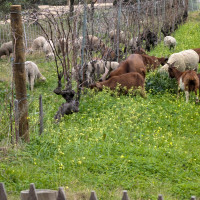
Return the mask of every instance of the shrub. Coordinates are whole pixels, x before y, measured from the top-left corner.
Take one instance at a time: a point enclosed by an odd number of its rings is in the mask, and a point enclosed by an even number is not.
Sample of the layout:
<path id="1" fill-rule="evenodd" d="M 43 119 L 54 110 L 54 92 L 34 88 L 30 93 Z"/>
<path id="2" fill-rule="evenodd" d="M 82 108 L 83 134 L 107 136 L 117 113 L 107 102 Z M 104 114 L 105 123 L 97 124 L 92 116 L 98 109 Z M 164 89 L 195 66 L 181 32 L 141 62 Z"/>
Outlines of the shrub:
<path id="1" fill-rule="evenodd" d="M 147 74 L 145 88 L 146 86 L 146 91 L 151 93 L 153 94 L 160 93 L 164 93 L 165 91 L 169 91 L 171 93 L 177 93 L 177 83 L 175 79 L 170 79 L 167 73 L 160 73 L 156 71 L 153 72 L 149 72 L 151 73 Z"/>

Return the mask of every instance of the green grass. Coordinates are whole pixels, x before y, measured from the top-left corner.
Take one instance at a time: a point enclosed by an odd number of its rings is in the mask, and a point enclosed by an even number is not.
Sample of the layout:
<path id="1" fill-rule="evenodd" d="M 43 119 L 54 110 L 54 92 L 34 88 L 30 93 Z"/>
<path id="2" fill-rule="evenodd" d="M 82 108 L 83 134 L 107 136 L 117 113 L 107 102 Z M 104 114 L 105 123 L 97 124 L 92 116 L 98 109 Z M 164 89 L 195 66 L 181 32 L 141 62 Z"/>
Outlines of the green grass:
<path id="1" fill-rule="evenodd" d="M 37 63 L 42 73 L 47 79 L 47 83 L 37 83 L 33 92 L 28 91 L 30 127 L 30 144 L 22 143 L 12 148 L 8 141 L 9 112 L 0 120 L 3 127 L 0 131 L 0 145 L 7 148 L 6 152 L 0 154 L 0 181 L 4 182 L 10 199 L 19 199 L 20 191 L 28 188 L 30 183 L 35 183 L 36 188 L 56 189 L 60 186 L 65 187 L 67 196 L 71 199 L 88 199 L 91 190 L 95 190 L 99 199 L 121 199 L 123 190 L 128 190 L 130 199 L 156 199 L 158 194 L 163 194 L 165 199 L 171 200 L 180 199 L 189 199 L 192 194 L 200 198 L 200 156 L 200 107 L 194 103 L 193 97 L 187 105 L 183 94 L 179 100 L 174 92 L 162 91 L 156 93 L 150 90 L 147 95 L 147 100 L 140 97 L 122 96 L 118 97 L 112 96 L 106 91 L 96 93 L 89 91 L 81 97 L 80 112 L 64 117 L 59 124 L 54 124 L 53 117 L 63 100 L 52 92 L 57 85 L 55 66 L 44 61 L 44 56 L 31 56 L 26 60 L 32 60 Z M 199 23 L 196 19 L 200 15 L 195 13 L 190 17 L 191 21 L 180 27 L 174 35 L 178 42 L 176 52 L 186 49 L 199 47 L 200 41 Z M 0 82 L 1 111 L 9 108 L 8 102 L 10 93 L 9 80 L 5 75 L 9 70 L 9 66 L 5 60 L 1 60 L 1 76 L 4 77 L 4 82 Z M 39 109 L 38 99 L 39 94 L 43 94 L 44 112 L 44 133 L 39 137 L 38 113 Z M 149 54 L 159 56 L 172 54 L 161 44 Z M 159 86 L 161 79 L 157 76 Z M 149 73 L 149 77 L 154 76 Z"/>

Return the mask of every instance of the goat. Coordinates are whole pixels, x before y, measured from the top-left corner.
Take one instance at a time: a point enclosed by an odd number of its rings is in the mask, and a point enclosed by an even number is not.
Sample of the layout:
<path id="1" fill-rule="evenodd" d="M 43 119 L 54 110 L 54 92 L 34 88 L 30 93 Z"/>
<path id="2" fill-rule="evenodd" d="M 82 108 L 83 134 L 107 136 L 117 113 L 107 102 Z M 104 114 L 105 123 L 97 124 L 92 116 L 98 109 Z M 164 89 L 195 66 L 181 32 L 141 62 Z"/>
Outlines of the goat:
<path id="1" fill-rule="evenodd" d="M 117 51 L 115 51 L 108 47 L 104 46 L 101 50 L 102 58 L 103 60 L 110 61 L 117 61 Z M 122 53 L 122 52 L 119 48 L 119 59 L 121 60 L 123 56 Z"/>
<path id="2" fill-rule="evenodd" d="M 138 43 L 140 47 L 141 45 L 140 43 L 144 40 L 146 41 L 145 48 L 148 52 L 149 51 L 157 45 L 158 38 L 156 34 L 148 29 L 144 31 L 141 36 L 138 37 Z"/>
<path id="3" fill-rule="evenodd" d="M 130 89 L 134 89 L 133 90 L 140 88 L 140 95 L 143 97 L 145 97 L 145 91 L 144 87 L 145 81 L 144 77 L 140 74 L 136 72 L 131 72 L 129 73 L 123 74 L 119 76 L 114 76 L 112 77 L 108 80 L 102 82 L 98 82 L 90 86 L 91 89 L 96 88 L 100 91 L 104 88 L 102 87 L 107 87 L 111 89 L 111 90 L 115 90 L 119 84 L 119 94 L 127 94 Z"/>
<path id="4" fill-rule="evenodd" d="M 115 68 L 116 70 L 119 65 L 119 63 L 117 62 L 113 62 L 101 60 L 94 60 L 89 62 L 85 65 L 86 69 L 86 79 L 89 85 L 90 84 L 91 84 L 95 78 L 94 76 L 97 76 L 99 79 L 100 74 L 102 74 L 102 78 L 101 76 L 100 80 L 105 80 L 108 73 L 113 70 L 114 70 Z"/>
<path id="5" fill-rule="evenodd" d="M 141 55 L 139 54 L 131 54 L 125 61 L 121 62 L 119 66 L 116 70 L 112 71 L 107 79 L 108 79 L 114 76 L 118 76 L 126 73 L 132 72 L 136 72 L 140 73 L 144 78 L 146 74 L 146 69 Z"/>
<path id="6" fill-rule="evenodd" d="M 189 93 L 193 91 L 194 91 L 196 96 L 196 100 L 198 103 L 198 98 L 197 91 L 199 88 L 199 78 L 194 70 L 188 70 L 183 72 L 179 71 L 176 67 L 174 67 L 175 62 L 171 64 L 167 64 L 169 65 L 168 71 L 171 78 L 175 78 L 177 80 L 178 84 L 178 98 L 179 96 L 180 90 L 181 90 L 185 91 L 186 101 L 187 104 L 189 100 Z"/>
<path id="7" fill-rule="evenodd" d="M 158 58 L 160 57 L 151 56 L 143 54 L 141 56 L 143 60 L 145 67 L 146 65 L 147 72 L 149 72 L 149 71 L 157 69 L 160 65 L 162 65 L 167 64 L 165 63 L 169 60 L 168 59 L 167 57 L 162 57 Z"/>
<path id="8" fill-rule="evenodd" d="M 197 48 L 193 49 L 199 56 L 199 64 L 200 62 L 200 48 Z"/>

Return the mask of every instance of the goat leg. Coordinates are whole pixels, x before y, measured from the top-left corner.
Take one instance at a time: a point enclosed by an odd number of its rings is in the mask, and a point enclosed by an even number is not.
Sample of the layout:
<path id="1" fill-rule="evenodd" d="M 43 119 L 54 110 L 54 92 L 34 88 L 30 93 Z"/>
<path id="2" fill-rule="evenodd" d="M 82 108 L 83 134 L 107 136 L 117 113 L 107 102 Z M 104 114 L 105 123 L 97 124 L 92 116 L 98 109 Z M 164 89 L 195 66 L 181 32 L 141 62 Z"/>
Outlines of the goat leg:
<path id="1" fill-rule="evenodd" d="M 196 101 L 196 103 L 199 103 L 199 97 L 198 99 L 197 88 L 195 91 Z"/>
<path id="2" fill-rule="evenodd" d="M 99 81 L 104 81 L 105 80 L 107 75 L 108 75 L 109 71 L 106 66 L 105 69 L 105 73 L 104 73 Z"/>
<path id="3" fill-rule="evenodd" d="M 189 91 L 185 91 L 186 101 L 187 104 L 189 100 Z"/>
<path id="4" fill-rule="evenodd" d="M 177 100 L 179 98 L 181 89 L 179 88 L 181 87 L 178 87 L 177 96 Z"/>

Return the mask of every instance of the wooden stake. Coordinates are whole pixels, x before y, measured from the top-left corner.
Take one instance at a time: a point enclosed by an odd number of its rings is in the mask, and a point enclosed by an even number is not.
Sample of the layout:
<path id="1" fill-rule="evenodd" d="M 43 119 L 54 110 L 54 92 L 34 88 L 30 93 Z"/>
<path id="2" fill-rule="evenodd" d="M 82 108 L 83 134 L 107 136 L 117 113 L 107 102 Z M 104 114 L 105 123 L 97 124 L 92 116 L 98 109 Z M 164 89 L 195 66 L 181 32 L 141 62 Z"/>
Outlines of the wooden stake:
<path id="1" fill-rule="evenodd" d="M 16 98 L 19 102 L 19 136 L 24 138 L 26 142 L 29 142 L 29 136 L 28 115 L 28 109 L 27 96 L 26 85 L 25 64 L 25 49 L 23 41 L 23 31 L 21 15 L 21 6 L 19 5 L 12 5 L 10 10 L 11 16 L 11 31 L 13 39 L 13 54 L 14 58 L 13 67 L 13 74 L 15 85 L 16 94 Z"/>
<path id="2" fill-rule="evenodd" d="M 0 183 L 0 200 L 7 200 L 7 197 L 4 185 L 4 183 Z"/>

